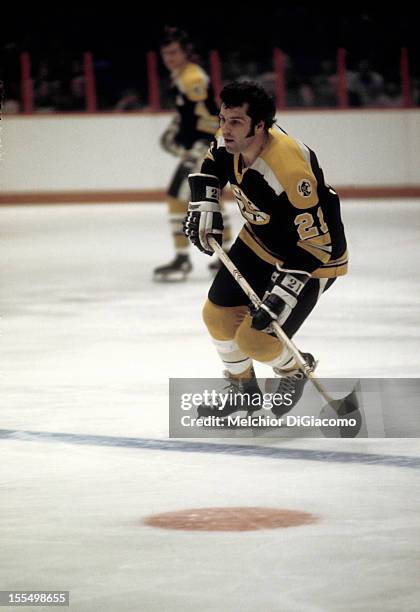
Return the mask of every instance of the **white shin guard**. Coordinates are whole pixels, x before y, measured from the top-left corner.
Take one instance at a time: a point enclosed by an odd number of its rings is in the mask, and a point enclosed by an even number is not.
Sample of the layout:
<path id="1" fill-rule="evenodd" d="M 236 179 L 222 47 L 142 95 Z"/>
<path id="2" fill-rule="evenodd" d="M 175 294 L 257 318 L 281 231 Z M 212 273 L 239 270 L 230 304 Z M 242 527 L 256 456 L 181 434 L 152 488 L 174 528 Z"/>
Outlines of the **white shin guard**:
<path id="1" fill-rule="evenodd" d="M 265 363 L 270 366 L 277 370 L 285 370 L 287 371 L 295 369 L 297 366 L 295 359 L 293 355 L 285 345 L 282 351 L 279 356 L 274 359 L 270 361 Z"/>
<path id="2" fill-rule="evenodd" d="M 252 364 L 252 360 L 243 353 L 240 350 L 237 344 L 234 340 L 220 341 L 213 338 L 213 342 L 224 365 L 226 370 L 235 375 L 238 375 L 247 370 Z"/>

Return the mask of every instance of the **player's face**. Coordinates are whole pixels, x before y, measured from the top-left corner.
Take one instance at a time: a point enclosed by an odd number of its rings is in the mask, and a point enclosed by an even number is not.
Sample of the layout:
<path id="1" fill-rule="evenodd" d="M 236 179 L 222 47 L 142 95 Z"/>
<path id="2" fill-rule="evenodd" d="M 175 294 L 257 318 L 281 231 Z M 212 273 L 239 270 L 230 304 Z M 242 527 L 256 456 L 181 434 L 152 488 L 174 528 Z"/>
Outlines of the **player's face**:
<path id="1" fill-rule="evenodd" d="M 246 103 L 241 106 L 228 108 L 223 104 L 222 105 L 219 116 L 222 133 L 225 141 L 226 149 L 229 153 L 240 153 L 245 151 L 248 147 L 252 145 L 255 139 L 255 134 L 251 127 L 252 124 L 251 119 L 247 114 L 248 104 Z"/>
<path id="2" fill-rule="evenodd" d="M 186 64 L 188 59 L 186 52 L 182 48 L 179 42 L 173 42 L 168 45 L 161 47 L 161 54 L 162 60 L 166 68 L 170 71 L 177 70 L 181 68 Z"/>

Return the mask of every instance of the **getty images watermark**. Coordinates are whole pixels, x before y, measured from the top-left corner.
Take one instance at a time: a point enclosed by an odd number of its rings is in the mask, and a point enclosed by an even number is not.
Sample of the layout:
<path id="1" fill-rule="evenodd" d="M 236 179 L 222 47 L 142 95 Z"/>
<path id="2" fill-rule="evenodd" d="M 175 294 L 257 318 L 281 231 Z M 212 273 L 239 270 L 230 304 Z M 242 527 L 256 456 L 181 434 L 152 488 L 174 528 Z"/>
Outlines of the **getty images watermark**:
<path id="1" fill-rule="evenodd" d="M 279 379 L 258 379 L 260 391 L 255 393 L 238 392 L 227 385 L 226 379 L 169 379 L 169 434 L 171 438 L 270 437 L 294 438 L 299 437 L 364 438 L 403 437 L 420 437 L 420 415 L 418 408 L 420 401 L 420 379 L 319 379 L 332 402 L 327 401 L 309 380 L 306 385 L 302 396 L 297 402 L 293 393 L 281 393 L 277 391 Z M 352 401 L 341 402 L 346 398 Z"/>
<path id="2" fill-rule="evenodd" d="M 303 396 L 297 401 L 292 389 L 286 392 L 279 391 L 279 379 L 258 379 L 260 391 L 252 392 L 242 391 L 228 386 L 225 379 L 171 379 L 169 391 L 170 403 L 169 437 L 247 437 L 251 436 L 284 437 L 355 437 L 361 433 L 367 435 L 363 430 L 363 419 L 361 413 L 346 405 L 346 410 L 333 409 L 312 385 L 307 383 Z M 337 396 L 345 397 L 358 381 L 347 381 L 335 389 Z"/>
<path id="3" fill-rule="evenodd" d="M 183 427 L 278 427 L 287 426 L 310 427 L 356 427 L 357 419 L 353 417 L 329 417 L 317 418 L 312 415 L 301 415 L 286 414 L 280 418 L 267 412 L 280 407 L 286 410 L 293 407 L 294 399 L 292 393 L 246 393 L 229 391 L 225 392 L 220 392 L 214 389 L 204 389 L 202 393 L 182 393 L 180 405 L 182 411 L 188 411 L 188 414 L 181 415 L 180 422 Z M 214 414 L 206 416 L 198 416 L 194 409 L 199 410 L 203 407 L 210 407 Z M 229 407 L 236 411 L 222 417 Z M 247 411 L 247 416 L 243 416 L 243 410 Z M 259 414 L 260 410 L 267 411 Z"/>

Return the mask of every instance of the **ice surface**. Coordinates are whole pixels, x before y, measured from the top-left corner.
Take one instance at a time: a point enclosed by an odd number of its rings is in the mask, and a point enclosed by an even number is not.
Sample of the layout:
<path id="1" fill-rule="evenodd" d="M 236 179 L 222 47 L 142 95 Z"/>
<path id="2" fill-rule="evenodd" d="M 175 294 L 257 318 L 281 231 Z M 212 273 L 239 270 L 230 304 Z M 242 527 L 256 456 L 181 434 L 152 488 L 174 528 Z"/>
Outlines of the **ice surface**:
<path id="1" fill-rule="evenodd" d="M 0 442 L 1 589 L 70 589 L 72 610 L 83 611 L 285 611 L 417 610 L 419 606 L 419 471 L 378 462 L 371 464 L 319 461 L 318 450 L 420 457 L 418 440 L 295 440 L 245 439 L 232 443 L 313 451 L 313 462 L 304 455 L 267 457 L 164 450 L 168 431 L 168 377 L 219 377 L 221 368 L 201 321 L 200 310 L 210 283 L 206 256 L 193 252 L 194 271 L 187 284 L 153 284 L 151 269 L 173 257 L 164 204 L 130 205 L 3 207 L 1 211 L 1 380 L 2 390 L 1 429 L 19 432 L 52 432 L 162 440 L 160 449 L 107 447 L 98 442 L 83 446 L 53 438 L 46 442 L 21 433 Z M 319 376 L 380 377 L 420 377 L 420 308 L 420 201 L 344 201 L 343 208 L 351 260 L 350 275 L 337 281 L 296 336 L 296 343 L 319 358 Z M 223 505 L 265 506 L 309 511 L 321 517 L 318 524 L 289 529 L 230 534 L 165 531 L 141 525 L 145 515 L 178 509 Z"/>

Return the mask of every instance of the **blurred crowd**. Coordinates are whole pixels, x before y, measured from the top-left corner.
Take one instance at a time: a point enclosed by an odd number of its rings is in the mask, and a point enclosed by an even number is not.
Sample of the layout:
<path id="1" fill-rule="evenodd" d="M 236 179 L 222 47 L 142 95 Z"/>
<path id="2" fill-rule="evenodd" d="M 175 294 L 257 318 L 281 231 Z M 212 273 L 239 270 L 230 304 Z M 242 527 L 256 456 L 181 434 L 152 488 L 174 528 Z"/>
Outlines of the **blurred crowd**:
<path id="1" fill-rule="evenodd" d="M 338 78 L 335 58 L 322 58 L 318 60 L 298 57 L 294 58 L 289 55 L 284 55 L 285 63 L 285 81 L 286 107 L 292 108 L 307 107 L 338 107 Z M 348 66 L 345 72 L 349 107 L 400 107 L 403 103 L 400 80 L 400 76 L 397 70 L 384 73 L 372 65 L 369 60 L 363 58 L 352 65 Z M 227 65 L 227 71 L 231 79 L 251 79 L 258 82 L 274 95 L 275 91 L 275 72 L 266 66 L 262 71 L 258 62 L 249 62 L 245 65 L 241 65 L 239 58 L 232 58 Z M 411 94 L 413 105 L 420 105 L 420 78 L 411 77 Z"/>
<path id="2" fill-rule="evenodd" d="M 187 32 L 201 57 L 204 69 L 210 74 L 209 51 L 219 49 L 222 84 L 235 79 L 253 78 L 272 92 L 275 88 L 273 48 L 281 49 L 284 55 L 285 103 L 288 108 L 334 107 L 339 105 L 337 90 L 337 48 L 344 48 L 348 104 L 352 107 L 398 107 L 407 103 L 409 92 L 413 106 L 420 106 L 420 49 L 417 14 L 414 3 L 399 4 L 397 8 L 373 3 L 339 4 L 323 7 L 313 3 L 280 3 L 267 0 L 254 7 L 224 3 L 221 11 L 195 11 L 187 4 L 173 3 L 163 7 L 158 3 L 149 3 L 141 21 L 135 9 L 98 10 L 96 6 L 68 6 L 63 17 L 62 8 L 53 6 L 42 12 L 35 6 L 16 10 L 16 17 L 8 17 L 7 28 L 3 28 L 0 50 L 0 79 L 3 83 L 3 112 L 22 112 L 21 73 L 21 52 L 29 52 L 34 112 L 83 112 L 87 106 L 83 53 L 90 50 L 93 57 L 97 111 L 119 112 L 148 110 L 149 97 L 147 52 L 154 48 L 157 54 L 165 25 L 176 25 Z M 158 68 L 161 108 L 171 108 L 167 72 L 159 61 Z M 406 48 L 408 61 L 403 70 L 410 79 L 410 92 L 403 88 L 401 48 Z"/>
<path id="3" fill-rule="evenodd" d="M 82 58 L 64 56 L 32 58 L 31 71 L 34 112 L 41 113 L 66 112 L 82 112 L 86 110 L 85 78 Z M 338 107 L 336 57 L 313 58 L 313 57 L 284 54 L 285 102 L 287 108 Z M 145 59 L 139 60 L 138 65 L 111 58 L 94 57 L 95 82 L 98 111 L 113 111 L 118 112 L 148 110 L 148 85 Z M 403 102 L 398 52 L 396 52 L 395 62 L 385 70 L 363 57 L 348 63 L 346 69 L 346 79 L 349 107 L 401 107 Z M 221 57 L 222 81 L 250 79 L 257 81 L 274 95 L 275 89 L 275 74 L 273 68 L 272 55 L 256 59 L 243 58 L 240 52 L 232 52 Z M 20 113 L 22 109 L 20 85 L 20 67 L 18 55 L 14 48 L 4 49 L 3 73 L 4 91 L 2 111 L 9 113 Z M 171 108 L 167 73 L 159 65 L 159 80 L 161 108 Z M 420 75 L 411 74 L 411 98 L 414 106 L 420 106 Z M 203 57 L 203 65 L 208 70 L 207 60 Z"/>

